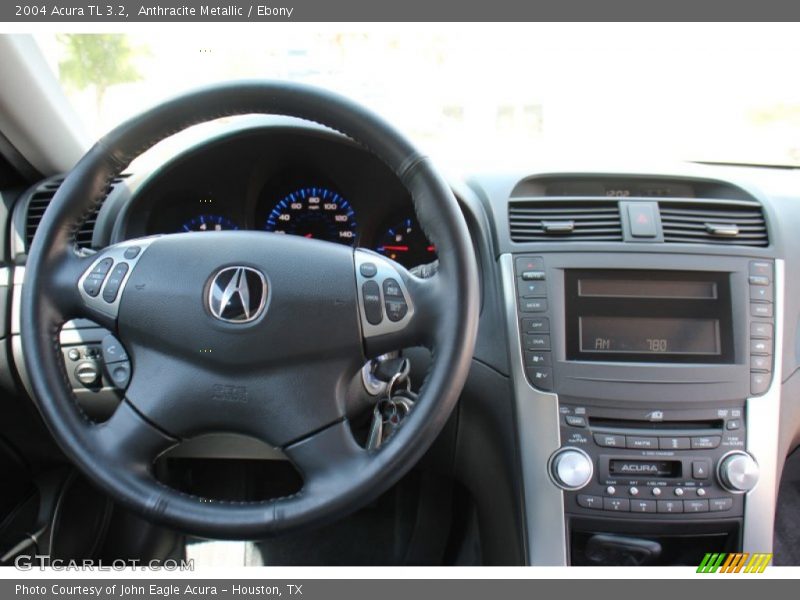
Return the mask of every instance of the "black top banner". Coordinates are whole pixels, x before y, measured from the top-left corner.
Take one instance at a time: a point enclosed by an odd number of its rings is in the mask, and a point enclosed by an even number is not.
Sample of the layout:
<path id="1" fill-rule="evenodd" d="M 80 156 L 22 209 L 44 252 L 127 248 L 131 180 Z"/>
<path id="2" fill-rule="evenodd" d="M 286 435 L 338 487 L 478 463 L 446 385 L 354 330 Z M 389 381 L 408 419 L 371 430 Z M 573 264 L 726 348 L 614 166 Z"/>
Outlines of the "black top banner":
<path id="1" fill-rule="evenodd" d="M 200 0 L 102 0 L 96 3 L 89 0 L 13 0 L 0 3 L 0 16 L 3 22 L 35 23 L 72 22 L 104 22 L 113 23 L 136 22 L 377 22 L 411 22 L 598 21 L 788 21 L 800 19 L 800 4 L 794 0 L 761 0 L 757 2 L 737 0 L 427 0 L 380 1 L 376 0 L 233 0 L 217 2 L 207 2 Z"/>

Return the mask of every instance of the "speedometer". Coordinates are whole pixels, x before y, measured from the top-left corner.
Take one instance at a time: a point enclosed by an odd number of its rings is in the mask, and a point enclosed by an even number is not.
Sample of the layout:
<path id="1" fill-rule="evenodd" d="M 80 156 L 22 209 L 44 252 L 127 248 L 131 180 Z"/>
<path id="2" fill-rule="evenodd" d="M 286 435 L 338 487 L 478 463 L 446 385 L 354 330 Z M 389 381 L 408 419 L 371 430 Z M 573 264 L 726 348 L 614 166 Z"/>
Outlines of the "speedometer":
<path id="1" fill-rule="evenodd" d="M 265 230 L 276 233 L 294 235 L 351 245 L 355 243 L 357 226 L 354 212 L 347 200 L 337 193 L 326 188 L 318 187 L 308 187 L 295 190 L 281 199 L 268 215 L 265 226 Z"/>

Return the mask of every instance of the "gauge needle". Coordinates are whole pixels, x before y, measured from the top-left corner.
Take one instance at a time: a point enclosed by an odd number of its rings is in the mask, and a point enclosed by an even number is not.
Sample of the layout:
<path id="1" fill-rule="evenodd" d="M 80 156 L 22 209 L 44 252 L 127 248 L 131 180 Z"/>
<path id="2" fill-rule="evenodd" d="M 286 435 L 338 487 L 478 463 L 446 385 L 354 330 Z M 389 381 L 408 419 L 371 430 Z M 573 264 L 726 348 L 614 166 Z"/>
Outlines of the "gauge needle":
<path id="1" fill-rule="evenodd" d="M 392 251 L 405 252 L 409 250 L 409 247 L 405 245 L 386 245 L 382 248 L 387 251 Z"/>

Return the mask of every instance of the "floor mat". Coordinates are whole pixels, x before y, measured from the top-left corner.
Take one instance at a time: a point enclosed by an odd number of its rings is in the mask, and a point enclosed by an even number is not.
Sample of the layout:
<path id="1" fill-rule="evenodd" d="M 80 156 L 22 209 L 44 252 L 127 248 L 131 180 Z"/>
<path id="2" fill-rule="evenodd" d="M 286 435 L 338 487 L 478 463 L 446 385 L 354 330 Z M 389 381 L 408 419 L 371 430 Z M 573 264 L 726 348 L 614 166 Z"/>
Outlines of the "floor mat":
<path id="1" fill-rule="evenodd" d="M 774 542 L 774 565 L 800 566 L 800 451 L 796 451 L 788 458 L 783 474 L 778 494 Z"/>

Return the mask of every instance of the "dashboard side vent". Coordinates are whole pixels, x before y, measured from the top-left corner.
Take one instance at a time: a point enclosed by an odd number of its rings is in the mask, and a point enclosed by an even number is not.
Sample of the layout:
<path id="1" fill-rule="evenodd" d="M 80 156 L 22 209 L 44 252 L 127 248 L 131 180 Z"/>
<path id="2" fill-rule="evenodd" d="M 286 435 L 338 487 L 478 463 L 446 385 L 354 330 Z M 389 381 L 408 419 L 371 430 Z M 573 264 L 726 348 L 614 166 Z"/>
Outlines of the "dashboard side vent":
<path id="1" fill-rule="evenodd" d="M 28 202 L 25 221 L 25 250 L 29 251 L 34 236 L 45 212 L 55 194 L 65 178 L 63 175 L 58 177 L 49 179 L 39 185 L 32 193 Z M 77 245 L 82 248 L 90 248 L 98 214 L 103 203 L 115 186 L 130 175 L 122 174 L 112 180 L 107 190 L 104 199 L 87 219 L 76 234 Z"/>
<path id="2" fill-rule="evenodd" d="M 665 243 L 683 243 L 755 246 L 761 247 L 768 246 L 769 242 L 764 215 L 760 205 L 750 202 L 709 200 L 705 201 L 676 202 L 664 201 L 658 202 Z"/>
<path id="3" fill-rule="evenodd" d="M 549 200 L 530 198 L 510 200 L 509 205 L 509 223 L 511 240 L 516 242 L 583 241 L 622 241 L 622 227 L 618 203 L 615 201 L 576 199 Z"/>

